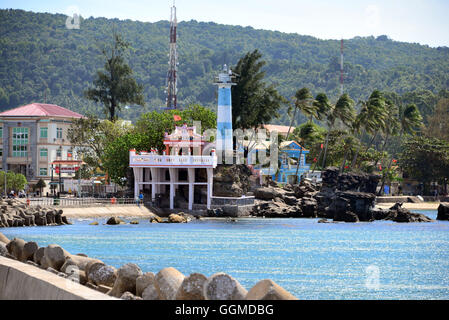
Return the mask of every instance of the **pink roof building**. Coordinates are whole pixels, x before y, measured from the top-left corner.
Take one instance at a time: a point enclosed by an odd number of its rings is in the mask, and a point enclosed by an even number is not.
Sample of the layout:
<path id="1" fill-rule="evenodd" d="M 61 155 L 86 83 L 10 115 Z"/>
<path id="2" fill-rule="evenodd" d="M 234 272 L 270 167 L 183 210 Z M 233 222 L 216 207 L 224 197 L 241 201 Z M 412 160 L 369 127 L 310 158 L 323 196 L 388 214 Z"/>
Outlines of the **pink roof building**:
<path id="1" fill-rule="evenodd" d="M 0 118 L 3 117 L 53 117 L 76 118 L 81 118 L 84 116 L 80 114 L 59 106 L 51 104 L 33 103 L 26 105 L 22 106 L 2 112 L 0 114 Z"/>
<path id="2" fill-rule="evenodd" d="M 72 145 L 68 138 L 70 127 L 74 119 L 84 118 L 83 115 L 53 104 L 33 103 L 8 110 L 0 113 L 0 169 L 24 174 L 28 181 L 34 182 L 40 179 L 48 180 L 55 175 L 53 162 L 58 161 L 81 160 L 77 159 L 75 146 Z"/>

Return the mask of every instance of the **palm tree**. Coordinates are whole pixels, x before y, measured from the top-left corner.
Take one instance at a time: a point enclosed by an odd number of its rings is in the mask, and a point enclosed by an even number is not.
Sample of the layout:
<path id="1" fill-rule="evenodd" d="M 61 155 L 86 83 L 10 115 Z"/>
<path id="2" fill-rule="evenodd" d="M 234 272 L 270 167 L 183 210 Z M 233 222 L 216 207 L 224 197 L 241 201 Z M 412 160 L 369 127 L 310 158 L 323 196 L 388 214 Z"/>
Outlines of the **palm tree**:
<path id="1" fill-rule="evenodd" d="M 327 118 L 329 114 L 333 107 L 330 103 L 326 94 L 324 93 L 318 93 L 316 97 L 314 102 L 313 103 L 313 107 L 314 105 L 316 111 L 317 119 L 321 121 L 326 117 Z M 314 172 L 316 165 L 320 160 L 323 150 L 321 147 L 319 155 L 314 165 L 312 172 Z"/>
<path id="2" fill-rule="evenodd" d="M 309 89 L 304 87 L 304 88 L 298 90 L 293 98 L 294 100 L 293 105 L 294 103 L 294 111 L 293 116 L 290 123 L 289 129 L 287 135 L 287 141 L 293 124 L 293 123 L 296 118 L 297 109 L 299 108 L 305 115 L 311 117 L 311 118 L 316 114 L 316 110 L 314 105 L 313 107 L 313 97 Z M 288 112 L 292 110 L 291 109 L 290 106 Z"/>
<path id="3" fill-rule="evenodd" d="M 297 91 L 294 98 L 295 99 L 294 104 L 295 104 L 295 108 L 299 109 L 304 115 L 308 117 L 310 122 L 312 122 L 313 118 L 313 117 L 317 117 L 317 109 L 316 105 L 313 104 L 314 100 L 312 95 L 309 89 L 307 88 L 302 88 Z"/>
<path id="4" fill-rule="evenodd" d="M 322 165 L 322 168 L 325 168 L 326 164 L 326 160 L 329 140 L 329 135 L 333 128 L 337 119 L 339 119 L 345 126 L 350 127 L 355 118 L 354 101 L 348 96 L 350 95 L 346 94 L 341 95 L 337 102 L 331 109 L 327 117 L 328 131 L 326 135 L 324 153 Z"/>
<path id="5" fill-rule="evenodd" d="M 401 141 L 403 134 L 414 134 L 418 129 L 422 127 L 422 117 L 419 110 L 415 104 L 410 104 L 405 107 L 399 105 L 399 117 L 400 133 L 399 137 Z M 384 185 L 385 185 L 386 176 L 384 173 L 382 180 L 381 187 L 379 191 L 380 196 L 383 192 Z M 393 161 L 393 157 L 391 157 L 386 172 L 390 172 Z"/>
<path id="6" fill-rule="evenodd" d="M 356 130 L 359 134 L 359 139 L 361 139 L 365 133 L 372 134 L 373 137 L 368 147 L 373 143 L 378 131 L 385 126 L 386 112 L 385 101 L 380 91 L 374 90 L 367 101 L 360 101 L 361 108 L 356 120 L 355 127 Z M 361 145 L 359 145 L 351 164 L 351 168 L 352 170 L 355 166 L 360 149 Z"/>
<path id="7" fill-rule="evenodd" d="M 308 88 L 302 88 L 297 91 L 294 98 L 295 110 L 298 109 L 305 115 L 309 118 L 311 124 L 314 116 L 318 118 L 317 111 L 317 107 L 314 103 L 313 96 Z M 302 154 L 302 147 L 301 150 L 300 155 L 297 162 L 296 175 L 295 174 L 296 183 L 298 183 L 298 179 L 297 175 L 299 168 L 301 158 Z"/>
<path id="8" fill-rule="evenodd" d="M 381 147 L 380 152 L 382 155 L 384 151 L 391 136 L 396 136 L 399 131 L 399 109 L 398 105 L 394 103 L 390 100 L 386 100 L 386 104 L 387 108 L 386 110 L 387 114 L 385 125 L 382 129 L 382 132 L 384 136 L 384 140 Z M 383 161 L 383 158 L 378 159 L 374 165 L 374 168 L 376 168 L 379 160 Z"/>

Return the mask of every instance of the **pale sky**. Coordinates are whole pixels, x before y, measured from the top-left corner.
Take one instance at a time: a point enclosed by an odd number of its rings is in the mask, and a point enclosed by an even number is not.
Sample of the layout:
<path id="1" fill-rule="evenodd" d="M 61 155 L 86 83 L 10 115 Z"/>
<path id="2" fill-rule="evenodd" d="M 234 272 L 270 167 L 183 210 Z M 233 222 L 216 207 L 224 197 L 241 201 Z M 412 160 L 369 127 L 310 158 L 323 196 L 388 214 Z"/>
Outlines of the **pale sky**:
<path id="1" fill-rule="evenodd" d="M 348 39 L 356 36 L 387 35 L 394 40 L 426 44 L 433 47 L 442 46 L 449 46 L 449 0 L 330 0 L 215 0 L 175 0 L 178 11 L 178 21 L 186 21 L 193 20 L 233 25 L 250 26 L 254 28 L 309 35 L 322 39 Z M 0 8 L 24 9 L 28 11 L 70 14 L 79 13 L 84 17 L 100 17 L 126 19 L 151 22 L 169 19 L 171 0 L 132 0 L 122 1 L 100 0 L 64 0 L 54 1 L 42 0 L 38 1 L 24 0 L 0 0 Z"/>

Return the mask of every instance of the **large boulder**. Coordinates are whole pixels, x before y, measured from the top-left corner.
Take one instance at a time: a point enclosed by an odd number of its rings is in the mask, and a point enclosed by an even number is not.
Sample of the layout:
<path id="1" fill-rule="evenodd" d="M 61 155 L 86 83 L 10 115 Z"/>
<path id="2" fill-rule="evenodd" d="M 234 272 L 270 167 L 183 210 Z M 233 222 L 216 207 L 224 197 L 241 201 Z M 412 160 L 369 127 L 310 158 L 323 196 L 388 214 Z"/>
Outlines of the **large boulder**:
<path id="1" fill-rule="evenodd" d="M 142 293 L 142 296 L 143 300 L 160 300 L 158 291 L 155 283 L 151 283 L 146 287 Z"/>
<path id="2" fill-rule="evenodd" d="M 251 187 L 251 179 L 252 173 L 250 169 L 245 165 L 227 165 L 221 164 L 214 169 L 213 190 L 215 196 L 230 197 L 240 197 L 250 191 Z M 203 177 L 200 172 L 199 181 L 206 181 L 207 177 Z"/>
<path id="3" fill-rule="evenodd" d="M 98 286 L 101 285 L 113 287 L 117 278 L 117 271 L 114 267 L 106 265 L 100 261 L 89 266 L 88 272 L 86 273 L 88 280 Z"/>
<path id="4" fill-rule="evenodd" d="M 310 198 L 302 198 L 300 204 L 302 213 L 302 217 L 313 218 L 317 217 L 317 208 L 318 208 L 316 199 Z"/>
<path id="5" fill-rule="evenodd" d="M 125 300 L 142 300 L 142 298 L 135 295 L 129 292 L 124 292 L 126 293 L 123 293 L 121 297 L 120 298 L 120 299 Z"/>
<path id="6" fill-rule="evenodd" d="M 70 256 L 70 254 L 60 246 L 55 244 L 52 244 L 45 247 L 44 252 L 44 256 L 47 264 L 54 269 L 60 271 L 60 270 L 64 263 L 66 259 L 66 258 Z M 42 265 L 42 261 L 41 259 L 41 263 Z"/>
<path id="7" fill-rule="evenodd" d="M 22 261 L 25 262 L 28 260 L 33 260 L 34 255 L 35 253 L 39 248 L 36 242 L 31 241 L 29 242 L 28 242 L 24 245 L 22 253 Z"/>
<path id="8" fill-rule="evenodd" d="M 3 242 L 5 245 L 9 243 L 10 241 L 4 234 L 0 232 L 0 242 Z"/>
<path id="9" fill-rule="evenodd" d="M 42 257 L 44 256 L 45 247 L 40 247 L 34 252 L 33 256 L 33 260 L 36 264 L 40 265 Z"/>
<path id="10" fill-rule="evenodd" d="M 395 217 L 394 216 L 393 221 L 398 222 L 432 222 L 433 220 L 423 214 L 413 213 L 408 210 L 404 208 L 401 208 L 397 209 Z"/>
<path id="11" fill-rule="evenodd" d="M 156 274 L 155 278 L 156 288 L 158 292 L 159 298 L 162 300 L 175 300 L 177 292 L 183 281 L 185 277 L 181 272 L 176 269 L 172 267 L 168 267 L 161 270 Z"/>
<path id="12" fill-rule="evenodd" d="M 141 270 L 137 265 L 132 263 L 129 263 L 124 265 L 120 268 L 117 273 L 117 278 L 112 289 L 108 293 L 108 295 L 113 296 L 119 298 L 127 291 L 133 294 L 137 293 L 136 292 L 136 279 L 143 274 Z"/>
<path id="13" fill-rule="evenodd" d="M 298 206 L 290 206 L 278 198 L 276 197 L 277 201 L 262 202 L 254 206 L 251 213 L 255 216 L 264 217 L 275 218 L 298 217 L 302 217 L 302 209 Z"/>
<path id="14" fill-rule="evenodd" d="M 272 200 L 276 198 L 282 198 L 283 194 L 281 191 L 283 189 L 271 187 L 262 187 L 260 188 L 259 188 L 254 191 L 254 195 L 256 199 L 265 200 Z"/>
<path id="15" fill-rule="evenodd" d="M 2 256 L 6 257 L 8 253 L 8 250 L 5 243 L 1 242 L 0 243 L 0 256 Z"/>
<path id="16" fill-rule="evenodd" d="M 9 254 L 10 254 L 18 260 L 23 261 L 22 257 L 23 249 L 26 243 L 23 239 L 17 238 L 15 238 L 9 242 L 6 246 L 8 250 Z"/>
<path id="17" fill-rule="evenodd" d="M 178 214 L 173 213 L 168 216 L 168 222 L 171 223 L 185 223 L 187 222 L 187 218 L 179 214 Z"/>
<path id="18" fill-rule="evenodd" d="M 208 278 L 204 286 L 204 295 L 207 300 L 244 300 L 247 294 L 247 290 L 241 286 L 239 282 L 229 275 L 222 273 L 216 273 Z"/>
<path id="19" fill-rule="evenodd" d="M 125 224 L 125 222 L 121 219 L 117 217 L 112 217 L 108 219 L 106 223 L 108 225 L 114 225 Z"/>
<path id="20" fill-rule="evenodd" d="M 136 295 L 142 297 L 142 295 L 144 291 L 149 285 L 153 285 L 154 287 L 155 281 L 155 277 L 154 273 L 150 272 L 147 272 L 140 276 L 136 279 Z"/>
<path id="21" fill-rule="evenodd" d="M 204 291 L 204 285 L 207 281 L 207 277 L 202 274 L 197 273 L 193 273 L 186 277 L 185 277 L 178 290 L 176 296 L 176 300 L 205 300 Z"/>
<path id="22" fill-rule="evenodd" d="M 437 220 L 449 220 L 449 203 L 441 203 L 438 208 Z"/>
<path id="23" fill-rule="evenodd" d="M 395 205 L 388 209 L 374 208 L 370 210 L 374 220 L 388 220 L 398 222 L 429 222 L 433 221 L 432 219 L 423 214 L 413 213 L 406 209 L 402 207 L 402 203 L 396 203 Z"/>
<path id="24" fill-rule="evenodd" d="M 278 285 L 274 281 L 267 279 L 259 281 L 253 288 L 252 287 L 246 296 L 246 300 L 298 300 L 297 298 L 287 291 Z"/>
<path id="25" fill-rule="evenodd" d="M 104 264 L 101 260 L 84 256 L 78 254 L 76 255 L 71 255 L 67 257 L 65 262 L 69 265 L 76 265 L 80 270 L 87 271 L 87 268 L 89 264 L 102 263 Z"/>

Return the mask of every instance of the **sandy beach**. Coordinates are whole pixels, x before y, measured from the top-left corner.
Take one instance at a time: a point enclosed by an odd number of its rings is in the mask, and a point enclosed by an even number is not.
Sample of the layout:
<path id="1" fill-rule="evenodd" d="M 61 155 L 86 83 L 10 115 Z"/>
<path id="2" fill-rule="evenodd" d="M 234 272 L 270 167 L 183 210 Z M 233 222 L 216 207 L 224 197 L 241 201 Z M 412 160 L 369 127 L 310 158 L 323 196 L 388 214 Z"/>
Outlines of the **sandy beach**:
<path id="1" fill-rule="evenodd" d="M 142 218 L 149 217 L 154 213 L 147 208 L 143 206 L 138 207 L 136 206 L 104 206 L 102 207 L 91 207 L 69 208 L 62 208 L 65 216 L 68 218 L 76 219 L 79 218 L 94 218 L 119 217 L 124 217 L 131 218 L 135 217 Z"/>
<path id="2" fill-rule="evenodd" d="M 440 202 L 423 202 L 421 203 L 403 203 L 403 208 L 405 208 L 411 210 L 437 210 L 439 205 L 440 205 Z M 395 203 L 380 203 L 375 206 L 384 209 L 392 207 Z"/>

